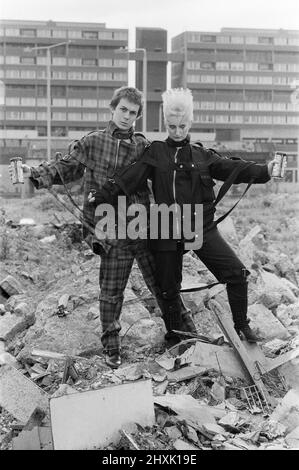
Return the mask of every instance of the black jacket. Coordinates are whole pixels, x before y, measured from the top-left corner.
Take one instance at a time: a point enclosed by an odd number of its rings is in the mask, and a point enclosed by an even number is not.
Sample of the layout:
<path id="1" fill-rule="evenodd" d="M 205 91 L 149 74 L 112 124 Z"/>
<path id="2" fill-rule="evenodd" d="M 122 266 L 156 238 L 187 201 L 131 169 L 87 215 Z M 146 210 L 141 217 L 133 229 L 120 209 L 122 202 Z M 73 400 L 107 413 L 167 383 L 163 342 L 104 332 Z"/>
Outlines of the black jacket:
<path id="1" fill-rule="evenodd" d="M 213 188 L 215 184 L 213 178 L 224 181 L 230 176 L 233 171 L 237 171 L 238 173 L 234 183 L 247 183 L 253 180 L 254 183 L 266 183 L 270 178 L 267 165 L 262 165 L 238 159 L 233 160 L 222 156 L 213 150 L 204 148 L 199 144 L 190 144 L 189 137 L 178 144 L 169 138 L 165 141 L 155 141 L 147 147 L 142 157 L 138 161 L 119 171 L 114 176 L 112 182 L 106 184 L 99 196 L 98 203 L 104 200 L 112 202 L 112 194 L 115 196 L 120 193 L 120 188 L 127 196 L 139 190 L 146 187 L 148 179 L 152 181 L 152 189 L 156 204 L 165 204 L 169 205 L 177 203 L 180 207 L 184 204 L 190 204 L 194 209 L 196 204 L 203 204 L 203 227 L 205 232 L 213 226 L 215 207 L 214 208 L 215 194 Z M 162 240 L 163 243 L 158 243 L 159 247 L 165 246 L 170 247 L 172 240 Z"/>

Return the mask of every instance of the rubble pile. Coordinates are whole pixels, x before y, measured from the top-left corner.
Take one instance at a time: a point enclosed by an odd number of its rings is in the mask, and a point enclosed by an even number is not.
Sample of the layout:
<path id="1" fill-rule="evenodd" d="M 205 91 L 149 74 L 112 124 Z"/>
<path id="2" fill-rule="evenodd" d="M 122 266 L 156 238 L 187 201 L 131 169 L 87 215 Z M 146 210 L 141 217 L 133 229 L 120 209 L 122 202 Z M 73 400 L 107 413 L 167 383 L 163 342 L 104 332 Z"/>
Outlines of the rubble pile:
<path id="1" fill-rule="evenodd" d="M 251 272 L 249 279 L 249 316 L 252 326 L 263 340 L 259 345 L 250 345 L 243 341 L 239 352 L 236 340 L 224 326 L 230 321 L 225 286 L 219 284 L 210 289 L 183 293 L 184 302 L 191 311 L 198 330 L 198 336 L 184 335 L 180 344 L 165 352 L 164 340 L 165 328 L 158 306 L 147 289 L 138 268 L 134 265 L 125 294 L 121 323 L 123 365 L 118 370 L 111 370 L 104 364 L 100 339 L 101 329 L 98 306 L 98 275 L 100 260 L 81 239 L 80 224 L 66 218 L 60 213 L 41 223 L 27 217 L 14 218 L 2 209 L 0 224 L 1 237 L 0 254 L 0 449 L 18 449 L 81 448 L 115 449 L 242 450 L 292 449 L 299 447 L 299 262 L 294 242 L 299 238 L 299 225 L 295 217 L 296 194 L 286 210 L 284 197 L 272 194 L 255 201 L 262 209 L 253 216 L 248 197 L 219 228 Z M 99 429 L 91 423 L 92 435 L 85 441 L 74 431 L 70 442 L 65 443 L 61 434 L 60 407 L 65 410 L 64 423 L 68 422 L 67 408 L 64 401 L 67 397 L 89 415 L 93 406 L 100 414 L 102 396 L 132 397 L 139 387 L 144 387 L 147 400 L 135 406 L 131 423 L 126 415 L 111 418 L 111 430 Z M 216 282 L 214 278 L 197 258 L 190 253 L 184 256 L 183 289 Z M 252 379 L 252 366 L 258 369 L 260 380 Z M 223 323 L 215 311 L 215 304 L 224 312 Z M 270 206 L 273 219 L 268 220 Z M 85 415 L 77 416 L 84 421 Z"/>

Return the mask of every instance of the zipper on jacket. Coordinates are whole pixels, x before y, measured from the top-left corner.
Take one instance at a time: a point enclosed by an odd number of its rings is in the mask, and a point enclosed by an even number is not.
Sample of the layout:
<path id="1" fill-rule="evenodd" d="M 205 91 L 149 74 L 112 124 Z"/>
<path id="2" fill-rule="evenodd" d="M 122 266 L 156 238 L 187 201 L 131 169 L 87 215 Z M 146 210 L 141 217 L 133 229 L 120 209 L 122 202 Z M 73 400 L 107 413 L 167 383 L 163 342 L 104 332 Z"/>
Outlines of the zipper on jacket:
<path id="1" fill-rule="evenodd" d="M 119 149 L 120 143 L 120 139 L 118 139 L 117 142 L 117 148 L 115 162 L 114 168 L 114 172 L 116 171 L 118 160 Z"/>
<path id="2" fill-rule="evenodd" d="M 175 204 L 177 203 L 176 198 L 176 190 L 175 186 L 176 174 L 176 170 L 174 170 L 173 177 L 173 192 L 174 202 Z M 177 214 L 177 207 L 175 206 L 175 215 L 176 219 L 177 233 L 179 233 L 179 226 Z M 179 150 L 183 147 L 177 147 L 176 150 L 174 157 L 174 162 L 176 165 L 177 161 L 177 157 Z"/>

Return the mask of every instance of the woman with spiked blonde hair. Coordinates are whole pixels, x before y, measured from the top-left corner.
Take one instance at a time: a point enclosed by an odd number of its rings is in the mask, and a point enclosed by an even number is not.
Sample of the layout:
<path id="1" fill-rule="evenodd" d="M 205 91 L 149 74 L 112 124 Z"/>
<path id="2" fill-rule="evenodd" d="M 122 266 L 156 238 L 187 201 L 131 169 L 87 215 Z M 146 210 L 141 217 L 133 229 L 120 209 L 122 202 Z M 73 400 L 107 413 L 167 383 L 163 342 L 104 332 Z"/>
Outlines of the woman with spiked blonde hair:
<path id="1" fill-rule="evenodd" d="M 203 212 L 202 233 L 195 233 L 193 241 L 202 238 L 202 243 L 191 249 L 221 283 L 226 284 L 227 293 L 235 328 L 240 337 L 254 343 L 259 339 L 249 326 L 247 318 L 247 278 L 249 272 L 220 234 L 214 220 L 215 204 L 214 183 L 213 178 L 223 181 L 230 179 L 235 183 L 266 183 L 270 178 L 273 162 L 263 165 L 238 159 L 233 160 L 223 157 L 211 149 L 204 148 L 200 143 L 191 144 L 189 133 L 193 117 L 193 99 L 190 89 L 170 89 L 162 94 L 164 118 L 168 136 L 165 141 L 153 141 L 139 161 L 116 173 L 113 180 L 107 183 L 101 193 L 96 196 L 96 203 L 110 201 L 122 192 L 128 195 L 145 186 L 149 178 L 152 182 L 152 188 L 156 204 L 165 204 L 169 207 L 174 204 L 179 210 L 186 204 L 190 209 L 188 213 L 191 220 L 191 226 L 194 227 L 196 215 L 196 208 L 201 207 Z M 190 242 L 181 231 L 180 238 L 170 235 L 166 240 L 158 229 L 159 239 L 149 239 L 150 246 L 155 256 L 157 281 L 161 289 L 165 305 L 163 316 L 168 333 L 166 337 L 172 344 L 180 340 L 171 330 L 182 330 L 181 305 L 179 298 L 182 278 L 182 263 L 183 255 L 186 251 L 186 242 Z M 184 211 L 178 211 L 180 227 L 184 224 Z M 169 226 L 175 216 L 169 212 Z"/>

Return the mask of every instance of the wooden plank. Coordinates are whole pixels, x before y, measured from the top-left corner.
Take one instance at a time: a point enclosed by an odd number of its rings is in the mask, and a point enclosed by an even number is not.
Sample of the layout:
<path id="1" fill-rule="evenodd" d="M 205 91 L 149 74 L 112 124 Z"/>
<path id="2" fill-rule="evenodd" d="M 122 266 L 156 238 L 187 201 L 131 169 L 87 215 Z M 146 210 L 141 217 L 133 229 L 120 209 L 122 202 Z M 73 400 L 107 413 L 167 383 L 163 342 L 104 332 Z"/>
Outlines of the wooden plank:
<path id="1" fill-rule="evenodd" d="M 271 398 L 268 393 L 262 381 L 261 376 L 261 372 L 256 362 L 253 362 L 247 352 L 235 330 L 232 322 L 230 317 L 226 313 L 220 304 L 216 301 L 212 299 L 209 303 L 215 315 L 222 330 L 226 336 L 230 341 L 233 347 L 239 356 L 241 363 L 248 374 L 252 383 L 255 384 L 258 389 L 268 402 L 271 402 Z"/>
<path id="2" fill-rule="evenodd" d="M 185 367 L 181 367 L 183 368 L 173 371 L 167 372 L 167 379 L 172 382 L 178 382 L 190 379 L 201 375 L 207 371 L 207 367 L 195 366 L 189 366 Z"/>

